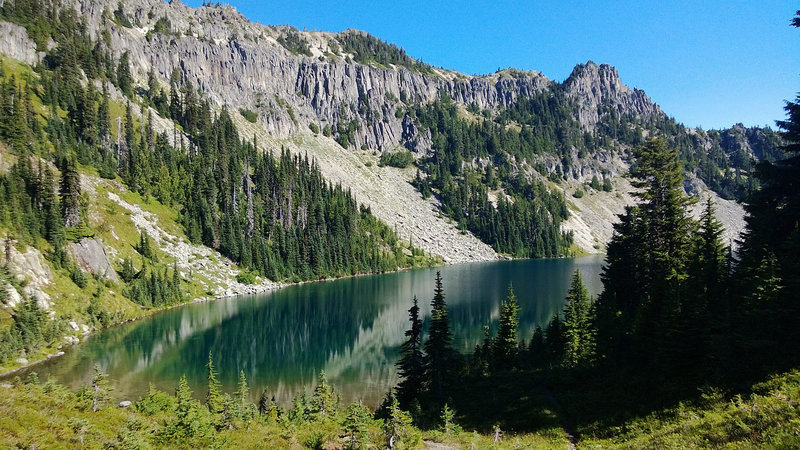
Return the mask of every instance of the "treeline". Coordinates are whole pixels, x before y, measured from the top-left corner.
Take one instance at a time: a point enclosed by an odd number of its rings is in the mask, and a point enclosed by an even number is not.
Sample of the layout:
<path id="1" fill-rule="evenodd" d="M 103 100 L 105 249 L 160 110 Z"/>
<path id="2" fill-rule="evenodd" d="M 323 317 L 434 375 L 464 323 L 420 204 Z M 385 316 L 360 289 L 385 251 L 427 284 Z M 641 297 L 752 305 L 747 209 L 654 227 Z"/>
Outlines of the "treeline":
<path id="1" fill-rule="evenodd" d="M 572 242 L 571 234 L 561 232 L 561 223 L 569 216 L 562 194 L 550 189 L 542 182 L 525 174 L 519 159 L 543 151 L 537 147 L 543 142 L 530 131 L 516 132 L 486 120 L 474 125 L 458 117 L 457 106 L 446 98 L 431 104 L 409 108 L 408 113 L 424 128 L 431 130 L 434 153 L 419 163 L 424 175 L 418 173 L 415 184 L 425 197 L 434 191 L 439 195 L 443 211 L 464 229 L 471 231 L 497 251 L 519 257 L 550 257 L 566 255 Z M 498 191 L 495 205 L 489 199 L 489 190 Z"/>
<path id="2" fill-rule="evenodd" d="M 413 71 L 423 73 L 433 73 L 433 69 L 430 65 L 426 64 L 407 55 L 404 50 L 393 44 L 388 43 L 366 33 L 355 31 L 345 31 L 336 36 L 336 40 L 341 46 L 341 50 L 345 53 L 349 53 L 353 54 L 353 60 L 358 63 L 367 64 L 376 63 L 386 67 L 393 65 L 401 66 Z"/>

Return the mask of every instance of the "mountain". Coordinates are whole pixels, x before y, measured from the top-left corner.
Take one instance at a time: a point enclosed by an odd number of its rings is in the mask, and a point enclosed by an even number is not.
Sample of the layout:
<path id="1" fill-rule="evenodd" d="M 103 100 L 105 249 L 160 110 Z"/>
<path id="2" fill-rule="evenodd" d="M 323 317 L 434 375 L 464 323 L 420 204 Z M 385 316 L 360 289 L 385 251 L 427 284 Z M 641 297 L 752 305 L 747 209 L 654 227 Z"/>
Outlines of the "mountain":
<path id="1" fill-rule="evenodd" d="M 437 68 L 410 58 L 399 48 L 355 29 L 337 33 L 299 31 L 288 26 L 270 27 L 250 22 L 231 6 L 188 7 L 180 3 L 155 0 L 124 4 L 109 0 L 95 2 L 71 0 L 64 2 L 85 21 L 87 37 L 116 61 L 126 54 L 139 96 L 146 98 L 153 79 L 161 86 L 195 86 L 215 110 L 228 107 L 242 135 L 256 135 L 263 149 L 277 151 L 281 146 L 316 159 L 325 178 L 346 186 L 404 238 L 415 240 L 422 249 L 452 262 L 495 258 L 494 251 L 520 256 L 556 256 L 567 253 L 572 242 L 583 251 L 596 252 L 607 243 L 614 218 L 630 200 L 630 187 L 622 177 L 631 165 L 630 149 L 648 136 L 662 135 L 681 150 L 687 169 L 687 190 L 698 196 L 715 195 L 731 240 L 740 231 L 742 210 L 732 200 L 746 196 L 752 158 L 776 158 L 776 137 L 770 130 L 734 128 L 717 132 L 687 129 L 670 118 L 640 90 L 623 85 L 615 68 L 590 62 L 578 65 L 562 84 L 537 73 L 508 69 L 486 76 L 470 76 Z M 520 132 L 523 150 L 515 155 L 506 147 L 482 148 L 472 155 L 462 154 L 451 163 L 454 182 L 447 190 L 460 190 L 462 199 L 445 191 L 445 182 L 426 161 L 444 152 L 433 140 L 433 133 L 452 138 L 453 128 L 436 130 L 419 120 L 417 108 L 444 100 L 455 106 L 458 127 L 479 123 L 505 128 L 488 132 L 503 141 L 501 134 Z M 546 222 L 550 236 L 539 236 L 535 230 L 518 231 L 532 237 L 513 243 L 485 225 L 498 219 L 477 211 L 501 197 L 513 204 L 525 195 L 507 186 L 521 172 L 540 190 L 565 195 L 569 201 L 554 199 L 544 206 L 528 195 L 533 209 L 548 209 L 547 217 L 528 219 Z M 380 155 L 409 149 L 436 196 L 422 200 L 408 188 L 414 172 L 377 167 Z M 29 63 L 48 60 L 42 51 L 54 42 L 32 42 L 16 24 L 2 23 L 8 30 L 4 54 Z M 506 178 L 486 189 L 485 179 L 469 188 L 463 179 L 489 166 Z M 618 185 L 612 193 L 586 187 L 593 177 Z M 568 198 L 577 191 L 589 193 L 585 198 Z M 490 140 L 486 129 L 477 133 Z"/>
<path id="2" fill-rule="evenodd" d="M 11 237 L 17 220 L 42 221 L 39 230 L 23 236 L 36 248 L 62 255 L 56 219 L 37 216 L 36 209 L 61 207 L 68 240 L 78 246 L 71 256 L 85 270 L 115 274 L 127 252 L 79 241 L 103 233 L 103 203 L 81 197 L 76 186 L 67 196 L 63 179 L 56 201 L 40 196 L 57 194 L 46 180 L 79 170 L 84 193 L 111 182 L 140 196 L 144 206 L 153 198 L 170 210 L 168 239 L 138 222 L 135 229 L 153 235 L 156 247 L 189 268 L 173 238 L 218 251 L 227 262 L 277 281 L 308 279 L 421 264 L 430 255 L 452 262 L 496 259 L 500 254 L 517 257 L 549 257 L 604 250 L 617 215 L 633 201 L 626 175 L 635 161 L 630 150 L 656 135 L 678 148 L 686 170 L 685 190 L 696 197 L 713 196 L 731 243 L 742 228 L 743 211 L 737 202 L 756 186 L 750 174 L 754 161 L 781 159 L 777 135 L 770 129 L 735 127 L 724 130 L 687 129 L 665 114 L 643 91 L 625 86 L 614 67 L 590 62 L 578 65 L 563 83 L 550 80 L 540 73 L 507 69 L 489 75 L 471 76 L 435 67 L 409 57 L 402 49 L 355 29 L 336 33 L 299 31 L 288 26 L 270 27 L 250 22 L 230 6 L 187 7 L 176 1 L 21 0 L 0 5 L 0 53 L 4 54 L 1 140 L 9 185 L 25 182 L 29 192 L 10 191 L 12 207 L 23 211 L 3 224 Z M 352 222 L 340 223 L 336 217 L 344 210 Z M 200 288 L 216 293 L 215 283 Z M 36 243 L 41 237 L 56 249 Z M 126 205 L 140 206 L 128 196 Z"/>

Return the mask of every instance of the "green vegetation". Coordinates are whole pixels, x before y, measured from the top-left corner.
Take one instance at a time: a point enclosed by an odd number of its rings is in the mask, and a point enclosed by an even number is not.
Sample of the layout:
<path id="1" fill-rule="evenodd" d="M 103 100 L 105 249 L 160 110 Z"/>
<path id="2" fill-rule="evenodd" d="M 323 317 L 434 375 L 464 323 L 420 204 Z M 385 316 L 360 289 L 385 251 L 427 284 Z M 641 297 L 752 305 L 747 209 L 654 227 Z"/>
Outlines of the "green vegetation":
<path id="1" fill-rule="evenodd" d="M 550 189 L 540 180 L 526 175 L 518 159 L 535 153 L 539 140 L 532 132 L 508 130 L 503 126 L 487 121 L 477 124 L 470 123 L 459 117 L 456 105 L 447 98 L 431 104 L 409 108 L 409 114 L 413 115 L 422 128 L 431 129 L 434 152 L 431 157 L 420 160 L 419 165 L 426 175 L 417 174 L 414 184 L 423 195 L 439 194 L 443 212 L 457 222 L 461 228 L 469 230 L 500 253 L 521 257 L 553 257 L 566 255 L 572 241 L 571 234 L 561 232 L 560 225 L 567 217 L 567 210 L 563 195 Z M 489 202 L 488 190 L 503 187 L 505 195 L 500 195 L 496 206 Z"/>
<path id="2" fill-rule="evenodd" d="M 178 381 L 173 395 L 152 388 L 129 408 L 120 408 L 113 405 L 113 384 L 96 367 L 91 382 L 76 393 L 51 381 L 43 383 L 33 374 L 23 382 L 17 378 L 0 399 L 0 443 L 21 447 L 54 447 L 67 446 L 127 448 L 202 448 L 236 446 L 248 448 L 291 448 L 301 445 L 311 448 L 380 448 L 390 446 L 401 449 L 420 448 L 424 440 L 452 446 L 507 449 L 518 448 L 563 448 L 567 440 L 555 429 L 539 435 L 506 435 L 495 442 L 494 436 L 485 436 L 463 431 L 453 421 L 452 410 L 444 409 L 440 428 L 433 431 L 421 431 L 411 424 L 408 413 L 400 409 L 396 401 L 386 411 L 385 417 L 376 418 L 371 411 L 357 402 L 341 406 L 333 387 L 328 384 L 322 372 L 312 395 L 300 394 L 288 410 L 270 401 L 268 392 L 262 393 L 259 404 L 250 403 L 246 378 L 241 374 L 238 389 L 232 393 L 221 392 L 216 382 L 213 360 L 209 357 L 209 393 L 201 403 L 189 388 L 184 376 Z"/>
<path id="3" fill-rule="evenodd" d="M 308 56 L 312 56 L 309 45 L 306 39 L 295 29 L 290 28 L 285 31 L 278 37 L 277 42 L 292 53 L 295 54 Z"/>
<path id="4" fill-rule="evenodd" d="M 256 112 L 249 110 L 241 108 L 240 107 L 239 112 L 243 118 L 244 117 L 248 122 L 252 123 L 256 123 L 258 118 L 258 116 Z"/>
<path id="5" fill-rule="evenodd" d="M 378 64 L 385 67 L 392 65 L 402 66 L 412 71 L 429 74 L 433 73 L 433 68 L 429 65 L 408 56 L 403 49 L 397 47 L 396 45 L 388 43 L 366 33 L 358 31 L 346 31 L 339 34 L 337 38 L 343 52 L 353 54 L 353 60 L 362 64 Z"/>
<path id="6" fill-rule="evenodd" d="M 379 166 L 389 166 L 399 168 L 406 168 L 413 164 L 414 158 L 409 150 L 405 149 L 393 152 L 382 152 L 379 161 Z"/>

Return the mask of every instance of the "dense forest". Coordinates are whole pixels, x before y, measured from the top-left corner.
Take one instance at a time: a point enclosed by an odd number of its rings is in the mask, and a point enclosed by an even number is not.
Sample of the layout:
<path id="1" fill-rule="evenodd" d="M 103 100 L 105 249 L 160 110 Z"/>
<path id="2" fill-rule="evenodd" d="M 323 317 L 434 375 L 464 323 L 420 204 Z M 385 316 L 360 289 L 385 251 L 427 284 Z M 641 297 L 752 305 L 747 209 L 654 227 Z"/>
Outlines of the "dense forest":
<path id="1" fill-rule="evenodd" d="M 477 125 L 470 124 L 458 116 L 456 105 L 446 97 L 441 101 L 408 110 L 424 128 L 432 130 L 434 153 L 419 164 L 426 174 L 424 178 L 418 174 L 415 183 L 424 196 L 430 195 L 433 189 L 437 192 L 442 203 L 442 210 L 463 228 L 472 232 L 499 252 L 521 257 L 553 257 L 567 255 L 572 239 L 570 234 L 561 231 L 561 222 L 567 218 L 567 208 L 563 196 L 537 179 L 528 177 L 514 162 L 517 155 L 530 155 L 537 152 L 536 145 L 542 141 L 531 132 L 507 131 L 504 127 L 485 121 Z M 502 186 L 506 189 L 498 195 L 496 205 L 489 201 L 489 190 L 497 190 Z"/>

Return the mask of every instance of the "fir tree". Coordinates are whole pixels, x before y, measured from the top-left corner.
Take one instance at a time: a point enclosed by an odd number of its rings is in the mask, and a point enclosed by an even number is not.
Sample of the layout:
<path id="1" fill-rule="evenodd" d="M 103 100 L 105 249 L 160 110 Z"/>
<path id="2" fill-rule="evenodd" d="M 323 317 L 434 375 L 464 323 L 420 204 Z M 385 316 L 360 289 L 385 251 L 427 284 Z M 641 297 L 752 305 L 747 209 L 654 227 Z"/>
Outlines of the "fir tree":
<path id="1" fill-rule="evenodd" d="M 426 373 L 432 397 L 437 401 L 443 398 L 451 366 L 453 350 L 451 346 L 452 338 L 449 325 L 449 319 L 446 307 L 445 297 L 440 272 L 436 273 L 434 295 L 432 300 L 431 323 L 428 338 L 424 345 L 426 357 Z"/>
<path id="2" fill-rule="evenodd" d="M 80 196 L 81 196 L 79 175 L 77 171 L 75 159 L 72 157 L 68 157 L 63 160 L 61 171 L 60 194 L 61 212 L 65 227 L 75 227 L 81 225 L 81 203 Z"/>
<path id="3" fill-rule="evenodd" d="M 397 387 L 397 397 L 403 407 L 408 408 L 413 400 L 418 398 L 424 387 L 425 375 L 425 360 L 422 351 L 421 337 L 422 331 L 422 321 L 419 315 L 418 299 L 414 295 L 412 307 L 408 310 L 409 314 L 410 327 L 405 333 L 406 338 L 401 347 L 401 355 L 400 359 L 397 363 L 399 376 L 401 379 Z"/>
<path id="4" fill-rule="evenodd" d="M 512 286 L 509 285 L 507 299 L 501 302 L 500 311 L 499 326 L 497 336 L 493 342 L 494 369 L 502 371 L 510 369 L 515 363 L 518 351 L 519 306 Z"/>
<path id="5" fill-rule="evenodd" d="M 593 325 L 591 321 L 591 301 L 581 278 L 580 272 L 576 270 L 573 275 L 563 311 L 564 317 L 563 325 L 565 346 L 564 351 L 564 364 L 569 367 L 575 367 L 589 362 L 594 353 L 594 338 Z"/>
<path id="6" fill-rule="evenodd" d="M 205 402 L 208 409 L 212 414 L 217 415 L 223 413 L 223 395 L 221 391 L 221 385 L 217 378 L 217 374 L 213 364 L 213 357 L 211 352 L 209 352 L 207 364 L 207 392 Z"/>

